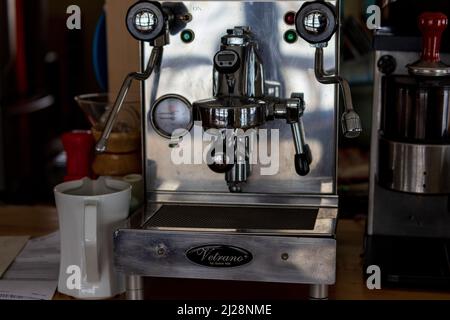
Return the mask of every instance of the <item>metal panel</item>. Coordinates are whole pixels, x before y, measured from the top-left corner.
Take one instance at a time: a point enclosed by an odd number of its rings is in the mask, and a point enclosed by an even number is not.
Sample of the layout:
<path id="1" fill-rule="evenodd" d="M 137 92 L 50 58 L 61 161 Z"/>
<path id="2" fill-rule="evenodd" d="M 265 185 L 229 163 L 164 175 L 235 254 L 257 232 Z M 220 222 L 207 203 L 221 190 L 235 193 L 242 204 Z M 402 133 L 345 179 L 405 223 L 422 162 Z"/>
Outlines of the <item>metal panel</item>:
<path id="1" fill-rule="evenodd" d="M 421 194 L 450 194 L 450 145 L 414 144 L 395 142 L 380 138 L 379 143 L 379 148 L 378 181 L 380 185 L 397 191 Z"/>
<path id="2" fill-rule="evenodd" d="M 374 218 L 372 229 L 374 235 L 383 235 L 413 237 L 446 238 L 450 238 L 450 225 L 449 202 L 448 196 L 436 195 L 428 195 L 412 194 L 394 191 L 383 188 L 376 183 L 374 193 L 376 201 L 374 207 Z"/>
<path id="3" fill-rule="evenodd" d="M 338 196 L 293 195 L 274 194 L 268 195 L 254 194 L 250 194 L 220 193 L 202 192 L 204 193 L 186 192 L 160 192 L 148 194 L 147 200 L 150 202 L 163 203 L 191 204 L 210 203 L 218 206 L 221 205 L 239 205 L 243 206 L 248 205 L 281 206 L 314 207 L 324 207 L 337 208 L 338 204 Z"/>
<path id="4" fill-rule="evenodd" d="M 184 232 L 119 230 L 115 235 L 115 263 L 117 270 L 126 274 L 138 274 L 143 276 L 181 278 L 271 282 L 286 283 L 318 284 L 331 285 L 335 283 L 336 263 L 336 240 L 327 238 L 267 237 L 263 236 L 210 233 L 188 233 Z M 229 268 L 222 268 L 204 267 L 196 264 L 187 259 L 186 254 L 189 250 L 201 246 L 218 244 L 239 247 L 252 253 L 253 259 L 250 263 L 239 267 Z"/>
<path id="5" fill-rule="evenodd" d="M 266 202 L 267 198 L 285 195 L 296 195 L 292 202 L 298 205 L 304 203 L 301 194 L 316 195 L 336 195 L 336 85 L 321 85 L 316 81 L 313 70 L 314 62 L 314 49 L 301 40 L 291 46 L 283 41 L 283 33 L 292 27 L 286 25 L 283 21 L 284 14 L 289 11 L 297 11 L 305 1 L 248 2 L 238 1 L 189 1 L 185 3 L 194 17 L 187 27 L 195 32 L 195 41 L 189 44 L 182 43 L 179 36 L 172 36 L 170 45 L 166 46 L 161 70 L 144 84 L 144 112 L 146 119 L 144 127 L 145 139 L 145 158 L 146 182 L 148 197 L 152 202 L 182 202 L 183 194 L 192 199 L 199 195 L 202 203 L 214 203 L 219 197 L 224 202 L 237 203 L 232 199 L 239 198 L 238 203 L 255 203 Z M 214 174 L 205 164 L 176 166 L 171 161 L 171 150 L 168 140 L 157 134 L 151 124 L 151 107 L 158 98 L 166 94 L 178 94 L 184 96 L 191 102 L 211 97 L 213 93 L 212 60 L 220 45 L 220 38 L 228 29 L 240 25 L 250 25 L 260 41 L 268 81 L 281 83 L 281 96 L 286 98 L 293 92 L 304 92 L 307 108 L 304 119 L 308 142 L 312 149 L 314 161 L 310 175 L 306 177 L 300 177 L 295 173 L 294 162 L 295 149 L 292 138 L 291 128 L 283 121 L 273 121 L 261 128 L 280 129 L 280 166 L 278 174 L 271 176 L 260 175 L 260 165 L 255 165 L 243 193 L 229 198 L 220 196 L 229 193 L 223 174 Z M 334 37 L 325 51 L 325 64 L 328 69 L 334 69 L 336 65 L 336 43 Z M 143 45 L 143 62 L 149 57 L 150 47 Z M 193 129 L 202 130 L 198 126 Z"/>

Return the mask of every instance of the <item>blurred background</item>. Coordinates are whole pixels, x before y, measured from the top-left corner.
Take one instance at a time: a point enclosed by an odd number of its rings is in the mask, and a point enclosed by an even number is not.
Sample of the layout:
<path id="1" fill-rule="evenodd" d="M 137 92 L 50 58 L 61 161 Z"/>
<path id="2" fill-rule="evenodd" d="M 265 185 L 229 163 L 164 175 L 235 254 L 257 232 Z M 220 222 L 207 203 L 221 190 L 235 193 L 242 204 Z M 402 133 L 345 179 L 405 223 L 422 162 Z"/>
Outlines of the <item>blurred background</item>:
<path id="1" fill-rule="evenodd" d="M 65 157 L 60 137 L 62 133 L 73 130 L 89 129 L 90 125 L 73 98 L 80 94 L 94 92 L 114 92 L 126 72 L 137 69 L 138 47 L 125 30 L 121 22 L 132 0 L 2 0 L 0 4 L 0 164 L 0 200 L 6 203 L 23 204 L 44 204 L 53 202 L 53 187 L 63 180 L 65 172 Z M 366 9 L 376 0 L 344 0 L 342 13 L 344 17 L 343 25 L 341 73 L 351 81 L 354 101 L 363 121 L 364 135 L 355 142 L 341 139 L 340 158 L 340 192 L 343 197 L 341 204 L 345 215 L 365 213 L 367 206 L 369 142 L 371 117 L 373 60 L 371 32 L 365 27 Z M 68 16 L 66 10 L 71 5 L 78 5 L 82 10 L 81 30 L 70 30 L 65 27 Z"/>
<path id="2" fill-rule="evenodd" d="M 84 92 L 97 92 L 106 90 L 96 78 L 93 62 L 93 42 L 99 19 L 102 15 L 104 2 L 84 0 L 77 1 L 61 0 L 6 0 L 0 2 L 0 27 L 1 49 L 0 56 L 1 73 L 0 82 L 1 133 L 0 144 L 0 188 L 3 201 L 15 203 L 32 203 L 52 201 L 52 187 L 60 182 L 64 174 L 64 158 L 60 135 L 64 132 L 76 129 L 88 129 L 89 126 L 79 107 L 75 104 L 73 97 Z M 82 10 L 82 30 L 71 30 L 65 29 L 67 17 L 66 9 L 73 4 L 78 4 Z"/>

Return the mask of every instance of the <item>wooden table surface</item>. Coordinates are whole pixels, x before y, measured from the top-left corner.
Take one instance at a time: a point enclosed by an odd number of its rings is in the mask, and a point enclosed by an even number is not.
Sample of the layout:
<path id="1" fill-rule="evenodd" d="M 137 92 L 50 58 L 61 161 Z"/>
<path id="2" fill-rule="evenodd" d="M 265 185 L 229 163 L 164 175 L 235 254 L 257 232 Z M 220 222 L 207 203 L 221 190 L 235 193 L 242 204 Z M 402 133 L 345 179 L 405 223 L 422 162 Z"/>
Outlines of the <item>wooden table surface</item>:
<path id="1" fill-rule="evenodd" d="M 450 292 L 437 292 L 413 290 L 395 290 L 391 289 L 373 290 L 367 290 L 362 275 L 362 243 L 364 231 L 364 220 L 340 220 L 338 230 L 338 237 L 337 284 L 330 288 L 330 299 L 357 299 L 450 299 Z M 12 236 L 29 235 L 33 237 L 45 235 L 58 230 L 58 222 L 56 209 L 52 207 L 38 207 L 0 206 L 0 236 Z M 220 282 L 220 286 L 226 291 L 233 292 L 242 292 L 239 298 L 245 297 L 249 299 L 274 297 L 290 299 L 303 296 L 297 292 L 306 290 L 305 286 L 270 284 L 238 284 L 239 290 L 235 290 L 237 283 Z M 155 299 L 175 297 L 179 299 L 204 298 L 200 295 L 192 294 L 192 289 L 201 287 L 208 288 L 211 282 L 205 281 L 201 282 L 188 280 L 150 279 L 153 294 L 149 297 Z M 57 293 L 54 299 L 70 299 L 65 296 Z M 219 296 L 219 298 L 235 299 L 234 295 Z M 260 292 L 267 292 L 266 294 Z"/>

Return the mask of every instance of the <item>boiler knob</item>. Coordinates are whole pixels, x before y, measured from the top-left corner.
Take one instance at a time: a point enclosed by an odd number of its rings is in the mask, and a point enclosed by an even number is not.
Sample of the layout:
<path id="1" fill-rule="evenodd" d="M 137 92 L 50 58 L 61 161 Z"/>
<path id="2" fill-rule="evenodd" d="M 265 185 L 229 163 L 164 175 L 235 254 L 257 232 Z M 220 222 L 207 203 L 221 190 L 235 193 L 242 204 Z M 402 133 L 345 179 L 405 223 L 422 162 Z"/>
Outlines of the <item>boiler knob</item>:
<path id="1" fill-rule="evenodd" d="M 301 38 L 312 44 L 327 43 L 332 37 L 336 31 L 338 26 L 338 21 L 335 7 L 327 2 L 317 1 L 312 2 L 306 2 L 297 13 L 295 21 L 297 31 Z"/>
<path id="2" fill-rule="evenodd" d="M 126 21 L 128 30 L 133 37 L 141 41 L 153 41 L 165 32 L 166 21 L 167 19 L 161 5 L 157 2 L 144 1 L 134 4 L 128 11 Z"/>

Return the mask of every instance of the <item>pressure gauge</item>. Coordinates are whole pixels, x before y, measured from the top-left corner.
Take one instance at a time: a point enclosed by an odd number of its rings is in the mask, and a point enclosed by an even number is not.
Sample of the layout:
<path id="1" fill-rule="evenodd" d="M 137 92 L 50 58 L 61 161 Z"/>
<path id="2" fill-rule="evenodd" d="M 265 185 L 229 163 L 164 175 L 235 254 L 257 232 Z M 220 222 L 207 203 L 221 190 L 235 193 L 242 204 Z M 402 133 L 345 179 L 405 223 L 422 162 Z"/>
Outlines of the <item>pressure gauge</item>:
<path id="1" fill-rule="evenodd" d="M 156 132 L 163 137 L 170 139 L 175 131 L 176 130 L 183 129 L 189 132 L 193 126 L 193 117 L 192 106 L 187 99 L 179 95 L 173 94 L 169 94 L 158 99 L 153 105 L 151 113 L 151 123 Z"/>

